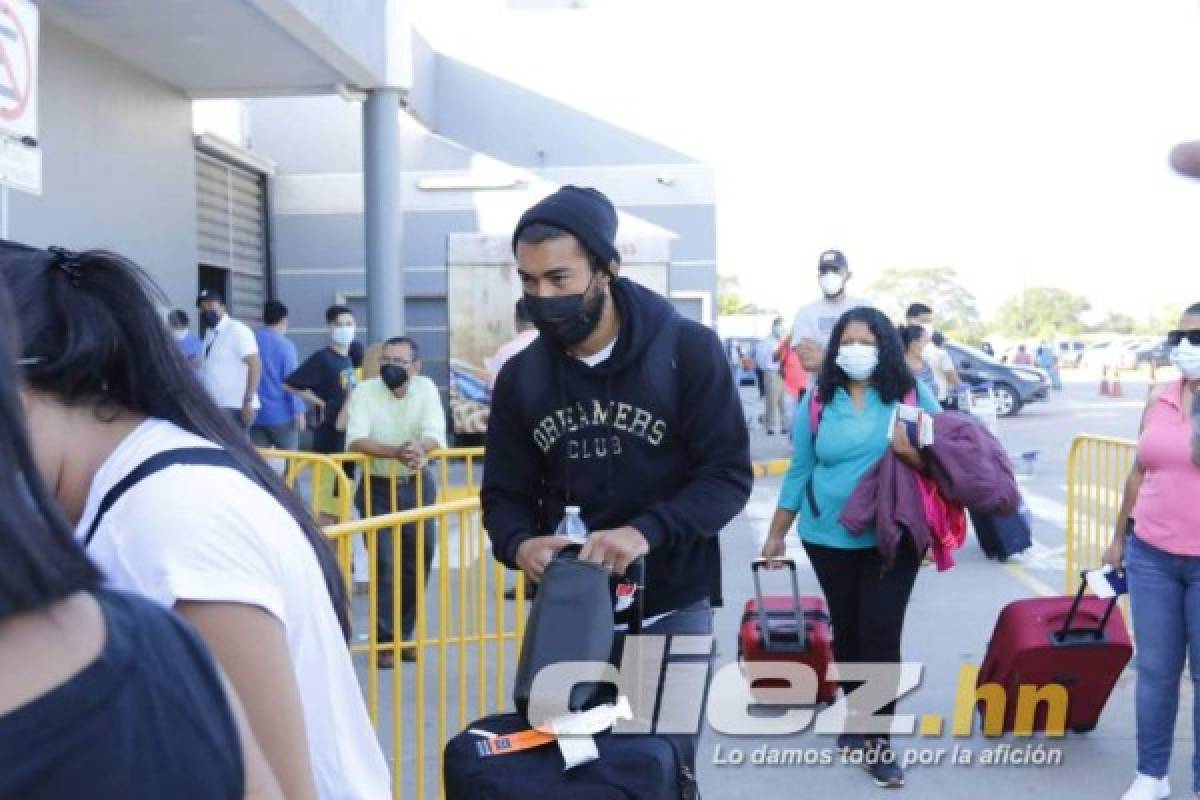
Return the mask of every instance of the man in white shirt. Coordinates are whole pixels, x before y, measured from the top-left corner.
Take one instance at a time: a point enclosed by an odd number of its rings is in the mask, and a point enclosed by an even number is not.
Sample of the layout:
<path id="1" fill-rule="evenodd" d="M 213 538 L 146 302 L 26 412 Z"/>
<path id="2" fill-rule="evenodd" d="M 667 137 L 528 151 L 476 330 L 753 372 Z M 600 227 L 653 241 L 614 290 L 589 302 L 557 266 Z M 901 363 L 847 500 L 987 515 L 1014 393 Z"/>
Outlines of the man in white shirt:
<path id="1" fill-rule="evenodd" d="M 206 330 L 203 346 L 202 382 L 218 406 L 225 410 L 236 425 L 247 430 L 253 423 L 259 406 L 257 391 L 262 371 L 255 335 L 251 328 L 227 315 L 223 295 L 215 290 L 201 290 L 197 300 L 202 328 Z"/>
<path id="2" fill-rule="evenodd" d="M 537 338 L 538 333 L 524 306 L 520 299 L 515 303 L 514 320 L 516 336 L 499 347 L 493 356 L 485 361 L 485 367 L 489 373 L 489 389 L 494 389 L 497 376 L 504 364 L 531 344 Z"/>
<path id="3" fill-rule="evenodd" d="M 854 308 L 874 305 L 868 299 L 848 295 L 845 286 L 852 276 L 846 258 L 842 252 L 837 250 L 828 250 L 821 254 L 818 266 L 818 278 L 823 297 L 799 309 L 796 315 L 792 330 L 792 345 L 804 368 L 814 377 L 820 370 L 833 328 L 842 315 Z M 815 386 L 815 379 L 809 385 Z"/>
<path id="4" fill-rule="evenodd" d="M 755 352 L 756 367 L 763 373 L 766 405 L 765 422 L 768 435 L 787 431 L 789 424 L 787 407 L 788 403 L 781 372 L 780 353 L 780 346 L 785 334 L 783 318 L 778 316 L 773 322 L 770 334 L 758 342 Z"/>
<path id="5" fill-rule="evenodd" d="M 906 323 L 910 325 L 919 325 L 925 328 L 930 336 L 930 341 L 923 350 L 922 357 L 932 370 L 937 390 L 937 400 L 945 407 L 949 408 L 954 404 L 961 381 L 951 357 L 940 345 L 945 340 L 934 328 L 932 307 L 920 302 L 911 304 L 906 313 Z"/>

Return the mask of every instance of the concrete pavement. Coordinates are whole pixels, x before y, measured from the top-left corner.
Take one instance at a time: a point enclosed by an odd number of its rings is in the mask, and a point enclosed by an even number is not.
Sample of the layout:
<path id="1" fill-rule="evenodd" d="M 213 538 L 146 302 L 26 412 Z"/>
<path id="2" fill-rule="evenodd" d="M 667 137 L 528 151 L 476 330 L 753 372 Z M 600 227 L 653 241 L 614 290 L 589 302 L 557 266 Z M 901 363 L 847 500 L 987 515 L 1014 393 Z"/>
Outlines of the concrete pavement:
<path id="1" fill-rule="evenodd" d="M 1099 398 L 1094 382 L 1081 378 L 1048 403 L 1029 407 L 1018 417 L 1001 421 L 1001 437 L 1010 453 L 1039 450 L 1036 473 L 1021 478 L 1022 490 L 1034 513 L 1036 547 L 1023 559 L 1004 566 L 985 559 L 972 536 L 958 556 L 958 566 L 941 575 L 932 568 L 922 569 L 908 614 L 904 640 L 904 658 L 924 665 L 922 685 L 900 702 L 898 714 L 944 716 L 946 733 L 938 737 L 896 737 L 896 750 L 931 761 L 944 751 L 939 765 L 916 766 L 908 771 L 907 796 L 925 798 L 991 797 L 1118 798 L 1126 790 L 1135 770 L 1133 669 L 1123 674 L 1094 733 L 1056 739 L 985 738 L 979 733 L 961 740 L 949 735 L 961 665 L 981 663 L 998 613 L 1010 601 L 1039 593 L 1061 592 L 1064 585 L 1062 550 L 1065 539 L 1065 467 L 1070 440 L 1081 432 L 1133 437 L 1147 385 L 1125 381 L 1125 399 Z M 756 766 L 749 762 L 774 750 L 789 750 L 791 758 L 820 759 L 821 753 L 833 751 L 834 737 L 808 732 L 783 737 L 721 736 L 710 729 L 701 751 L 700 776 L 705 795 L 724 799 L 751 791 L 764 798 L 803 796 L 869 797 L 879 792 L 860 767 L 842 765 L 836 757 L 830 766 Z M 756 554 L 773 509 L 781 478 L 759 479 L 750 508 L 723 536 L 727 606 L 717 613 L 715 625 L 722 664 L 733 662 L 742 603 L 754 593 L 747 564 Z M 1177 798 L 1191 789 L 1191 686 L 1185 679 L 1171 775 Z M 1060 766 L 982 766 L 978 761 L 1004 744 L 1025 755 L 1027 743 L 1044 755 L 1059 751 Z M 778 438 L 754 433 L 755 453 L 780 453 Z M 801 569 L 801 583 L 804 593 L 820 593 L 812 569 Z M 972 752 L 972 766 L 950 763 L 956 748 Z M 747 762 L 735 766 L 735 749 L 743 754 Z"/>

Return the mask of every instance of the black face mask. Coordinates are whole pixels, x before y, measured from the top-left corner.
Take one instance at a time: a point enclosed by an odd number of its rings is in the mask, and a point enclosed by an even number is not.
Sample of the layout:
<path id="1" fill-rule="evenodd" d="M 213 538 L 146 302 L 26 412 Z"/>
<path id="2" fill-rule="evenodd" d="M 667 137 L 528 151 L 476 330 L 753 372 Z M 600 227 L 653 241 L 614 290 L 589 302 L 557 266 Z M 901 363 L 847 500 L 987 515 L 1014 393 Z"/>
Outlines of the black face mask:
<path id="1" fill-rule="evenodd" d="M 389 390 L 394 391 L 406 385 L 409 379 L 409 375 L 407 369 L 393 364 L 387 364 L 380 367 L 380 377 Z"/>
<path id="2" fill-rule="evenodd" d="M 589 283 L 589 288 L 582 294 L 542 298 L 525 294 L 524 303 L 531 319 L 540 334 L 566 347 L 577 345 L 594 332 L 599 323 L 603 313 L 606 295 L 603 291 L 592 291 L 593 283 Z"/>
<path id="3" fill-rule="evenodd" d="M 200 311 L 199 318 L 201 325 L 207 328 L 212 328 L 217 326 L 219 322 L 219 317 L 216 311 L 210 310 Z"/>

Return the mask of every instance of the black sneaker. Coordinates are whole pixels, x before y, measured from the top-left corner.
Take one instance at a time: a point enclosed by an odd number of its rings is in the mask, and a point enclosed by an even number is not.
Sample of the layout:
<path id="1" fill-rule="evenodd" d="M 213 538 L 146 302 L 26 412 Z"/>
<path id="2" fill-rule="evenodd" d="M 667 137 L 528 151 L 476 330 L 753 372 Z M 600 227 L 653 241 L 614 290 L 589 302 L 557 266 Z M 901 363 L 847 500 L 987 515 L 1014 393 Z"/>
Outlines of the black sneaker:
<path id="1" fill-rule="evenodd" d="M 837 747 L 839 751 L 844 757 L 852 752 L 861 750 L 865 748 L 866 744 L 864 736 L 860 734 L 840 734 L 837 739 Z"/>
<path id="2" fill-rule="evenodd" d="M 868 744 L 863 765 L 879 788 L 900 788 L 904 786 L 904 774 L 888 741 L 883 739 L 877 739 Z"/>

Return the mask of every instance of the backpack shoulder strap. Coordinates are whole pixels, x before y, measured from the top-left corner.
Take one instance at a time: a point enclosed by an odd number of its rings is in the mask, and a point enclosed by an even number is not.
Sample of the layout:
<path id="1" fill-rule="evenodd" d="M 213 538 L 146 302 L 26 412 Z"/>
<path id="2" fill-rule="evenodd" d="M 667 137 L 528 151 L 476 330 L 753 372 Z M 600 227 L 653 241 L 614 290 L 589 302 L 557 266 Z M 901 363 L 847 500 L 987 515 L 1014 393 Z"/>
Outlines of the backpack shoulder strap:
<path id="1" fill-rule="evenodd" d="M 679 368 L 678 344 L 683 326 L 682 318 L 677 314 L 671 314 L 658 333 L 649 344 L 642 360 L 642 371 L 645 382 L 668 415 L 667 420 L 671 429 L 675 430 L 682 415 L 680 411 Z"/>
<path id="2" fill-rule="evenodd" d="M 809 392 L 809 414 L 808 412 L 812 440 L 815 444 L 824 408 L 824 404 L 819 395 L 815 387 Z"/>
<path id="3" fill-rule="evenodd" d="M 213 447 L 189 447 L 165 450 L 145 460 L 119 481 L 106 493 L 101 502 L 83 541 L 83 547 L 87 547 L 93 539 L 100 524 L 107 513 L 123 495 L 141 481 L 171 466 L 180 465 L 201 465 L 225 467 L 246 474 L 240 464 L 224 449 Z"/>

